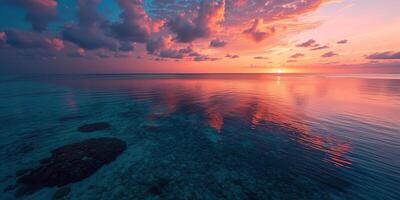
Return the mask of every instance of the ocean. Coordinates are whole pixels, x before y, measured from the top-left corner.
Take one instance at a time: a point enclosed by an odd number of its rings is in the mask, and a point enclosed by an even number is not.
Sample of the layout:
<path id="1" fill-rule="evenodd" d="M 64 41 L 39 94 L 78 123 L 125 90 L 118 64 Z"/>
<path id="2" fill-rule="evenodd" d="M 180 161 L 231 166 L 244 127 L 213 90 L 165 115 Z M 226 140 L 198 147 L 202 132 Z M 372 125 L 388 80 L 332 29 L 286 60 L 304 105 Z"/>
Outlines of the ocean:
<path id="1" fill-rule="evenodd" d="M 400 199 L 400 75 L 253 74 L 101 74 L 95 75 L 62 75 L 0 76 L 0 190 L 0 199 L 216 199 L 371 199 Z"/>

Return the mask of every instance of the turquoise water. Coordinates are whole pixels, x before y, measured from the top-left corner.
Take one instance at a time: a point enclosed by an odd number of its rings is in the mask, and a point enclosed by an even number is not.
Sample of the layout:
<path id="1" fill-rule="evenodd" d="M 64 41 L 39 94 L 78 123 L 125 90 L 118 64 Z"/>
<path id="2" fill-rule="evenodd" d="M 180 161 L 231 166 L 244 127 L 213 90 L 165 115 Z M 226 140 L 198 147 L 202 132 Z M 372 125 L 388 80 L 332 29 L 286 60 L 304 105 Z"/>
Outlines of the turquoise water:
<path id="1" fill-rule="evenodd" d="M 387 76 L 367 75 L 355 76 L 296 75 L 71 75 L 51 76 L 1 76 L 0 81 L 0 179 L 1 199 L 52 199 L 61 187 L 65 191 L 60 198 L 67 199 L 372 199 L 400 199 L 400 76 L 393 75 Z M 18 177 L 16 173 L 21 170 L 40 167 L 40 160 L 50 157 L 52 150 L 89 139 L 90 138 L 116 138 L 126 143 L 126 149 L 110 162 L 103 165 L 87 177 L 75 182 L 60 186 L 41 187 L 32 192 L 20 194 L 23 184 L 17 183 Z M 104 130 L 81 132 L 80 126 L 103 122 Z"/>

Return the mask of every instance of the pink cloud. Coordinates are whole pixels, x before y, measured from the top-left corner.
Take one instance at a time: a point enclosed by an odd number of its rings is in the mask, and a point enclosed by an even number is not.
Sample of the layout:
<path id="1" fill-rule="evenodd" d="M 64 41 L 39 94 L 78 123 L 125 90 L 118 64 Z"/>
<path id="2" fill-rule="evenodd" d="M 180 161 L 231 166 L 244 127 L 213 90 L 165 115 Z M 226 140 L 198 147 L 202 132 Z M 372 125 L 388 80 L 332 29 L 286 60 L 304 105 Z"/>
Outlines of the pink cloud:
<path id="1" fill-rule="evenodd" d="M 203 0 L 200 5 L 196 19 L 191 19 L 183 14 L 182 13 L 173 18 L 168 22 L 168 26 L 172 32 L 176 33 L 176 39 L 180 42 L 191 42 L 198 38 L 207 37 L 209 36 L 217 30 L 219 26 L 218 23 L 224 20 L 225 6 L 225 1 L 209 0 Z"/>
<path id="2" fill-rule="evenodd" d="M 274 35 L 277 31 L 275 27 L 263 27 L 263 20 L 261 19 L 255 19 L 251 27 L 243 31 L 243 35 L 244 34 L 254 41 L 256 42 L 260 42 Z"/>
<path id="3" fill-rule="evenodd" d="M 301 53 L 297 53 L 291 56 L 290 57 L 290 58 L 294 58 L 294 59 L 302 57 L 306 56 L 305 55 Z"/>

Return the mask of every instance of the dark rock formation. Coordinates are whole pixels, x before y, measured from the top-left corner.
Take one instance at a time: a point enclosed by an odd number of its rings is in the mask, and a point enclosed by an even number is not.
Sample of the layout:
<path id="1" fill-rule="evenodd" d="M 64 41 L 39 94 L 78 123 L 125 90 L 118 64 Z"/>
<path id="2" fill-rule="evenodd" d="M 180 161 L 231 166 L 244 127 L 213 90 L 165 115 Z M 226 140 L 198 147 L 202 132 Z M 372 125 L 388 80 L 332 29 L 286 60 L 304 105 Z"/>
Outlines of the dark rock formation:
<path id="1" fill-rule="evenodd" d="M 79 181 L 88 177 L 98 170 L 102 166 L 111 162 L 126 149 L 126 144 L 124 141 L 114 138 L 99 138 L 95 139 L 90 139 L 80 142 L 66 145 L 51 151 L 51 157 L 41 160 L 41 165 L 18 178 L 17 183 L 25 186 L 31 186 L 37 189 L 44 187 L 62 186 Z"/>
<path id="2" fill-rule="evenodd" d="M 78 131 L 83 132 L 91 132 L 103 130 L 110 128 L 111 125 L 109 123 L 103 122 L 98 122 L 100 123 L 86 124 L 78 128 Z"/>

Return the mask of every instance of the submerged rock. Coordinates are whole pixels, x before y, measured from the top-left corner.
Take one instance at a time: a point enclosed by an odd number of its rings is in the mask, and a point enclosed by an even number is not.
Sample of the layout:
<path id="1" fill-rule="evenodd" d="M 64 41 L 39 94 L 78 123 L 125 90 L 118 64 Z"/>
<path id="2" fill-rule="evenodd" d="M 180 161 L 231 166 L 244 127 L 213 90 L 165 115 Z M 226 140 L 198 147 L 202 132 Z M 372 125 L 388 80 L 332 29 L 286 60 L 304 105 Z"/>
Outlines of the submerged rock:
<path id="1" fill-rule="evenodd" d="M 112 126 L 109 123 L 105 122 L 98 122 L 100 123 L 86 124 L 78 128 L 78 131 L 83 132 L 91 132 L 103 130 L 110 128 Z"/>
<path id="2" fill-rule="evenodd" d="M 99 138 L 95 139 L 90 139 L 80 142 L 66 145 L 51 151 L 51 157 L 41 160 L 41 165 L 25 174 L 18 179 L 16 182 L 25 186 L 31 186 L 37 189 L 44 187 L 62 186 L 79 181 L 88 177 L 98 170 L 102 166 L 111 162 L 126 149 L 126 143 L 120 139 L 114 138 Z"/>

